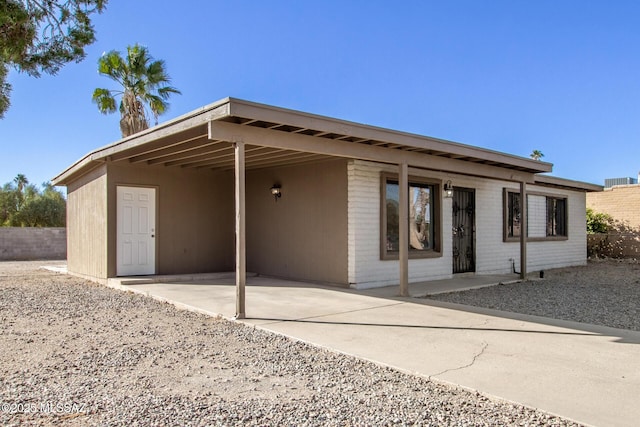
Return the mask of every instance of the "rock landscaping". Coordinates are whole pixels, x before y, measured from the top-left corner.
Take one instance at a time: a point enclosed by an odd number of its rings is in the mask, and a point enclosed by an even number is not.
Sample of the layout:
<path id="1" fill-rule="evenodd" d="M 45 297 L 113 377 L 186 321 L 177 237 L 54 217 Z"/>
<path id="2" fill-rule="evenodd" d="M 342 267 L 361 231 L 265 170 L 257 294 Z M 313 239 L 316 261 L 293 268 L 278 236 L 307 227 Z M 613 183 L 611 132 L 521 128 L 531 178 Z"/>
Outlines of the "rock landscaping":
<path id="1" fill-rule="evenodd" d="M 535 425 L 571 426 L 577 424 L 534 409 L 489 398 L 480 394 L 403 373 L 234 322 L 177 309 L 171 305 L 128 292 L 118 291 L 73 277 L 37 269 L 38 263 L 0 263 L 0 425 L 58 425 L 81 426 L 93 425 L 276 426 L 382 426 L 389 425 L 454 426 Z M 568 270 L 558 280 L 577 277 Z M 637 271 L 638 265 L 621 267 Z"/>

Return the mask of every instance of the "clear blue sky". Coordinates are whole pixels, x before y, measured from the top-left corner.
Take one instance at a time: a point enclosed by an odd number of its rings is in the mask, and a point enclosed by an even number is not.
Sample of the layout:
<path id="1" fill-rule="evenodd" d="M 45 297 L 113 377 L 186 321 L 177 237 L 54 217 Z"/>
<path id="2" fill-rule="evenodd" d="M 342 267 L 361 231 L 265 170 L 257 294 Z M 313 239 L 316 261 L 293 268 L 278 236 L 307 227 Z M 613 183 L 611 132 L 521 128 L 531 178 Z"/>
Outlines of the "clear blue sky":
<path id="1" fill-rule="evenodd" d="M 167 120 L 228 96 L 451 140 L 526 157 L 536 148 L 544 153 L 544 160 L 553 163 L 555 176 L 601 184 L 608 177 L 637 177 L 640 162 L 640 1 L 541 0 L 531 1 L 496 0 L 386 1 L 361 0 L 285 1 L 224 1 L 110 0 L 106 12 L 94 18 L 98 41 L 88 49 L 88 57 L 80 64 L 68 64 L 57 76 L 35 79 L 12 71 L 8 80 L 13 84 L 12 106 L 0 124 L 0 186 L 23 172 L 33 184 L 48 181 L 89 151 L 119 139 L 118 115 L 101 115 L 90 99 L 95 87 L 115 88 L 110 80 L 97 74 L 97 60 L 104 51 L 121 50 L 136 42 L 147 46 L 154 57 L 165 60 L 174 84 L 183 94 L 172 98 L 170 111 L 159 119 Z"/>

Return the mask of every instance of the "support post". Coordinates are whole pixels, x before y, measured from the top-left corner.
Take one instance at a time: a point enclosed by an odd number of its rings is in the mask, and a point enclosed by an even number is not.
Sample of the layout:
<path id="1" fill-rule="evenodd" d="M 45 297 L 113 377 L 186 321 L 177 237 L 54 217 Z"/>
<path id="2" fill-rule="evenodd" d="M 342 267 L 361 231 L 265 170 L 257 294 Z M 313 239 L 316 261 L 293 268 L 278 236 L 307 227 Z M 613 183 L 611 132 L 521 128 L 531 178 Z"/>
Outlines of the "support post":
<path id="1" fill-rule="evenodd" d="M 235 166 L 235 260 L 236 300 L 236 319 L 243 319 L 246 317 L 245 306 L 246 264 L 246 228 L 245 205 L 245 151 L 244 142 L 234 142 Z"/>
<path id="2" fill-rule="evenodd" d="M 528 210 L 527 195 L 526 182 L 522 181 L 520 184 L 520 209 L 521 221 L 520 244 L 520 278 L 524 280 L 527 274 L 527 247 L 528 227 L 527 208 Z"/>
<path id="3" fill-rule="evenodd" d="M 408 163 L 400 163 L 399 169 L 399 250 L 400 296 L 409 297 L 408 272 L 409 229 L 409 200 L 408 167 Z"/>

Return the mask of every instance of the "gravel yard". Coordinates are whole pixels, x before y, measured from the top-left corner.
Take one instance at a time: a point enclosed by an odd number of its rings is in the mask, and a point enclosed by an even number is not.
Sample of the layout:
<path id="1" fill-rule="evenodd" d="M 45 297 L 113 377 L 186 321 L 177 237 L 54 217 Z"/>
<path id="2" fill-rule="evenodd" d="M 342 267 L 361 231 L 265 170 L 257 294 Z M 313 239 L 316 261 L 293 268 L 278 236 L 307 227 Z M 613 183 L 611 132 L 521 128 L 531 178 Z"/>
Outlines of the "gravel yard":
<path id="1" fill-rule="evenodd" d="M 405 374 L 236 323 L 176 309 L 170 305 L 131 293 L 117 291 L 76 278 L 35 269 L 40 263 L 4 263 L 0 264 L 0 425 L 292 425 L 546 425 L 567 426 L 576 424 L 529 408 L 490 399 L 478 394 Z M 577 283 L 580 270 L 569 270 L 550 273 L 549 283 Z M 614 266 L 614 270 L 630 268 L 637 277 L 638 265 Z M 637 290 L 637 280 L 628 286 Z"/>
<path id="2" fill-rule="evenodd" d="M 496 286 L 474 290 L 429 296 L 430 299 L 519 313 L 553 318 L 631 330 L 640 331 L 640 263 L 635 260 L 593 260 L 583 267 L 555 269 L 546 271 L 544 280 L 531 280 L 519 283 Z"/>

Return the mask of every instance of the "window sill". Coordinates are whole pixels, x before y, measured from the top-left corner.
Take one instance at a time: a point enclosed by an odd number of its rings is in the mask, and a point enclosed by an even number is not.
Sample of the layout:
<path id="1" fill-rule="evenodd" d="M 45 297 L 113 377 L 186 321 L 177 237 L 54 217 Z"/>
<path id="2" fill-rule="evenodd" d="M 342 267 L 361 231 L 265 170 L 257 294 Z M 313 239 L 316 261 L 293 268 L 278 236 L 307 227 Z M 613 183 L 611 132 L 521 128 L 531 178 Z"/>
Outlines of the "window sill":
<path id="1" fill-rule="evenodd" d="M 430 250 L 431 251 L 417 252 L 409 252 L 408 257 L 410 259 L 427 259 L 438 258 L 442 257 L 442 253 L 438 251 Z M 382 253 L 380 258 L 382 261 L 393 260 L 399 260 L 399 253 L 395 252 Z"/>
<path id="2" fill-rule="evenodd" d="M 546 237 L 534 237 L 526 238 L 527 242 L 536 242 L 557 241 L 566 241 L 568 240 L 568 236 L 548 236 Z M 518 237 L 508 237 L 510 238 L 505 238 L 503 241 L 507 243 L 516 243 L 520 242 L 520 238 Z"/>

